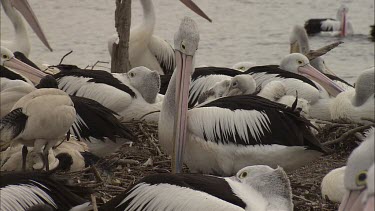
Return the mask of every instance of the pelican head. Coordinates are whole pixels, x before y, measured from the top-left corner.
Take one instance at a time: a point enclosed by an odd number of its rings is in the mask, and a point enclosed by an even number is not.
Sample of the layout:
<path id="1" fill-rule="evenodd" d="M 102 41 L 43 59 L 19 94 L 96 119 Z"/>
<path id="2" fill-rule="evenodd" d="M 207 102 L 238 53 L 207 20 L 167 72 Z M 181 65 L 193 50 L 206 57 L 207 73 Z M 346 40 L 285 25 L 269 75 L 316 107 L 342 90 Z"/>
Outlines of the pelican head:
<path id="1" fill-rule="evenodd" d="M 338 94 L 344 90 L 335 83 L 330 79 L 319 71 L 313 67 L 311 65 L 307 57 L 299 53 L 293 53 L 288 55 L 281 61 L 280 66 L 281 69 L 302 75 L 307 77 L 317 82 L 325 88 L 331 95 L 335 97 Z"/>
<path id="2" fill-rule="evenodd" d="M 141 67 L 136 67 L 130 70 L 127 74 L 127 76 L 131 85 L 139 91 L 146 102 L 151 103 L 155 103 L 155 100 L 157 95 L 160 90 L 160 76 L 157 71 L 153 71 L 143 66 L 139 66 Z"/>
<path id="3" fill-rule="evenodd" d="M 231 84 L 231 80 L 227 79 L 229 80 L 224 80 L 220 82 L 217 82 L 213 87 L 208 90 L 207 90 L 201 94 L 200 95 L 198 98 L 198 104 L 200 104 L 204 102 L 209 101 L 225 96 L 227 96 L 230 84 Z"/>
<path id="4" fill-rule="evenodd" d="M 14 54 L 8 49 L 4 47 L 1 47 L 1 57 L 0 61 L 2 66 L 7 67 L 13 70 L 27 78 L 35 84 L 39 83 L 40 79 L 47 75 L 41 71 L 30 66 L 15 58 Z"/>
<path id="5" fill-rule="evenodd" d="M 194 56 L 199 44 L 199 33 L 197 25 L 191 18 L 185 17 L 181 22 L 179 29 L 174 37 L 174 44 L 176 63 L 176 69 L 173 77 L 176 77 L 175 101 L 177 101 L 174 122 L 174 144 L 173 169 L 176 172 L 180 172 L 182 168 L 183 159 L 182 158 L 185 141 L 186 139 L 187 119 L 188 99 L 191 76 L 194 70 Z"/>
<path id="6" fill-rule="evenodd" d="M 355 84 L 355 91 L 356 93 L 354 98 L 353 99 L 353 105 L 356 106 L 360 106 L 368 100 L 370 96 L 374 97 L 374 93 L 375 91 L 374 89 L 375 83 L 374 79 L 375 75 L 375 69 L 373 66 L 372 68 L 365 70 L 358 78 Z"/>
<path id="7" fill-rule="evenodd" d="M 254 79 L 251 75 L 246 74 L 244 75 L 240 75 L 234 76 L 231 80 L 230 86 L 229 87 L 228 96 L 233 96 L 237 95 L 250 94 L 254 93 L 256 90 L 256 83 Z"/>
<path id="8" fill-rule="evenodd" d="M 278 208 L 282 207 L 286 210 L 293 210 L 292 197 L 292 193 L 291 189 L 290 182 L 284 170 L 280 167 L 274 169 L 268 166 L 262 165 L 257 165 L 253 166 L 249 166 L 239 170 L 235 176 L 231 177 L 232 180 L 245 184 L 258 191 L 269 203 L 267 210 L 278 210 Z"/>
<path id="9" fill-rule="evenodd" d="M 365 139 L 351 154 L 348 159 L 344 177 L 344 183 L 346 190 L 345 194 L 339 208 L 339 211 L 348 211 L 363 210 L 363 204 L 362 200 L 365 194 L 365 190 L 367 185 L 367 176 L 368 170 L 374 162 L 374 141 L 374 128 L 372 128 L 367 134 Z"/>

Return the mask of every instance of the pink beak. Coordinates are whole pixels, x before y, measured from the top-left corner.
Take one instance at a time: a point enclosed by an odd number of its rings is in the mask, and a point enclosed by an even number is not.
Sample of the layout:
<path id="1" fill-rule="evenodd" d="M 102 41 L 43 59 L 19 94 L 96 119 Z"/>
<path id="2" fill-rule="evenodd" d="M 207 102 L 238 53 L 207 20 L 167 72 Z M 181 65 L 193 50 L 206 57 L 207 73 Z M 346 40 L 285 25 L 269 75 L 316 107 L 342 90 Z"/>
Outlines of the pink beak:
<path id="1" fill-rule="evenodd" d="M 193 72 L 193 56 L 186 55 L 175 49 L 176 63 L 176 88 L 176 97 L 175 99 L 177 103 L 176 108 L 176 115 L 174 127 L 174 151 L 172 161 L 172 171 L 175 173 L 181 173 L 183 164 L 183 159 L 184 149 L 187 137 L 187 125 L 188 103 L 189 89 L 191 77 L 191 73 Z"/>
<path id="2" fill-rule="evenodd" d="M 47 74 L 37 69 L 32 67 L 13 57 L 13 58 L 10 59 L 4 62 L 4 66 L 8 67 L 14 70 L 18 73 L 24 76 L 34 83 L 34 84 L 38 84 L 43 77 L 47 75 Z"/>
<path id="3" fill-rule="evenodd" d="M 345 37 L 346 35 L 346 13 L 344 9 L 342 18 L 341 23 L 341 34 L 340 32 L 341 37 Z"/>
<path id="4" fill-rule="evenodd" d="M 374 204 L 375 196 L 373 195 L 370 197 L 369 197 L 365 203 L 365 206 L 364 211 L 374 211 L 374 207 L 375 209 Z"/>
<path id="5" fill-rule="evenodd" d="M 363 211 L 363 205 L 362 200 L 363 196 L 365 193 L 365 191 L 359 190 L 355 191 L 350 191 L 346 192 L 342 201 L 339 207 L 339 211 Z"/>
<path id="6" fill-rule="evenodd" d="M 319 71 L 317 70 L 309 64 L 307 64 L 303 66 L 298 68 L 298 72 L 303 75 L 304 75 L 313 80 L 317 82 L 321 85 L 327 90 L 329 94 L 335 97 L 340 93 L 344 91 L 343 89 L 330 79 Z"/>

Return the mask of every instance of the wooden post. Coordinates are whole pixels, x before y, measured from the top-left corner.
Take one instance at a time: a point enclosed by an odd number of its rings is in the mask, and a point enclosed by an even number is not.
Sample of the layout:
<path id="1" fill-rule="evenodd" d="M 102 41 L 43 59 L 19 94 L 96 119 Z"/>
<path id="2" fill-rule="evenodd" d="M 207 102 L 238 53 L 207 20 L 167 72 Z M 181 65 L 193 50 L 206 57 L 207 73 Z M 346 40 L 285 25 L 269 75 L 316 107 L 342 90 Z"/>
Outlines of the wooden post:
<path id="1" fill-rule="evenodd" d="M 129 41 L 131 21 L 131 0 L 116 0 L 115 20 L 115 24 L 116 30 L 119 36 L 119 44 L 113 43 L 112 53 L 111 68 L 111 72 L 116 73 L 124 73 L 130 71 L 129 52 L 128 50 L 129 46 Z"/>

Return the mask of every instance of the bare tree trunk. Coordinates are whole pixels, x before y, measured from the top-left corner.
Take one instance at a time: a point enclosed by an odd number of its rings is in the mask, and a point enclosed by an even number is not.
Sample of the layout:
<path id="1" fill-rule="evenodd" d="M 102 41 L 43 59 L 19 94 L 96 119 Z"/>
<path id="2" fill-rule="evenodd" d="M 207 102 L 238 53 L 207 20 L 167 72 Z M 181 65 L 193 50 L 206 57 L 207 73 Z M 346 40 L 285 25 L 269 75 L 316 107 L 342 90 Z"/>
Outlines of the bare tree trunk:
<path id="1" fill-rule="evenodd" d="M 113 46 L 112 53 L 111 68 L 111 72 L 116 73 L 124 73 L 130 71 L 129 52 L 128 50 L 129 46 L 129 40 L 131 20 L 131 0 L 116 0 L 115 21 L 115 25 L 119 38 L 119 44 L 114 43 Z"/>

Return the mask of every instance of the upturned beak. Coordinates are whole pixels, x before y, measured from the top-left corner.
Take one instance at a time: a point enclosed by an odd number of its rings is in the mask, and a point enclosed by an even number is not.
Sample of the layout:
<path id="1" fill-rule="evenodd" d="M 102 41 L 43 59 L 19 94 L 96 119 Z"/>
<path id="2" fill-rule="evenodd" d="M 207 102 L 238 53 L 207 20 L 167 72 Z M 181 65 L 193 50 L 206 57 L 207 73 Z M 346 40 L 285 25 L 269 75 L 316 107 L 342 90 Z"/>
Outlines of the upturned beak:
<path id="1" fill-rule="evenodd" d="M 311 79 L 317 82 L 325 88 L 331 96 L 335 97 L 340 93 L 344 91 L 343 89 L 330 79 L 322 73 L 320 72 L 309 64 L 306 64 L 306 65 L 299 67 L 298 70 L 299 73 L 306 76 Z"/>
<path id="2" fill-rule="evenodd" d="M 323 69 L 324 73 L 332 75 L 337 76 L 332 70 L 328 68 L 326 64 L 323 64 Z"/>
<path id="3" fill-rule="evenodd" d="M 200 16 L 204 18 L 210 22 L 212 22 L 212 21 L 198 6 L 191 0 L 180 0 L 180 1 L 193 11 Z"/>
<path id="4" fill-rule="evenodd" d="M 346 13 L 344 9 L 341 22 L 341 37 L 345 37 L 346 35 Z"/>
<path id="5" fill-rule="evenodd" d="M 184 149 L 187 137 L 187 121 L 188 103 L 189 89 L 191 77 L 193 70 L 193 56 L 187 55 L 175 49 L 176 67 L 176 97 L 175 99 L 177 103 L 176 106 L 176 116 L 174 124 L 174 151 L 172 161 L 172 173 L 181 173 L 183 164 Z"/>
<path id="6" fill-rule="evenodd" d="M 350 191 L 346 192 L 341 203 L 339 207 L 339 211 L 360 211 L 364 209 L 363 203 L 361 199 L 362 199 L 365 191 L 357 190 L 355 191 Z"/>
<path id="7" fill-rule="evenodd" d="M 27 0 L 10 0 L 11 3 L 14 8 L 15 8 L 22 14 L 33 30 L 46 47 L 51 51 L 52 51 L 52 49 L 49 44 L 45 35 L 36 17 Z"/>
<path id="8" fill-rule="evenodd" d="M 43 77 L 47 75 L 47 74 L 37 69 L 26 64 L 19 60 L 14 57 L 4 62 L 4 66 L 12 69 L 18 73 L 24 76 L 34 83 L 34 84 L 38 84 Z"/>

